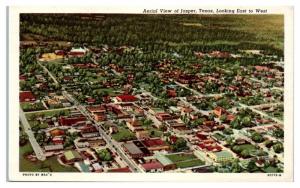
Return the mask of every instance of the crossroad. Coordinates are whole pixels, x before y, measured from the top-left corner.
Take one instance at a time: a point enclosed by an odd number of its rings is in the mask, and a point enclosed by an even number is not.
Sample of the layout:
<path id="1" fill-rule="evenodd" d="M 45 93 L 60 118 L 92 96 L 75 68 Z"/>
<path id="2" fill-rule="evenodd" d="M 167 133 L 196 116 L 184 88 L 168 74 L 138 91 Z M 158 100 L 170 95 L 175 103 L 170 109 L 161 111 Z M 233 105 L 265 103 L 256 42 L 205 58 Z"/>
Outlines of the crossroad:
<path id="1" fill-rule="evenodd" d="M 67 92 L 65 87 L 62 87 L 62 93 L 64 97 L 74 104 L 75 107 L 85 116 L 92 122 L 95 124 L 93 125 L 97 125 L 96 127 L 100 134 L 107 143 L 109 147 L 112 151 L 116 151 L 119 155 L 128 165 L 130 169 L 134 172 L 144 172 L 142 168 L 136 164 L 133 160 L 128 157 L 122 149 L 120 145 L 118 143 L 111 139 L 111 137 L 105 133 L 106 132 L 102 129 L 102 125 L 94 120 L 94 119 L 91 115 L 86 109 L 86 107 L 80 104 L 72 95 Z M 56 84 L 60 84 L 59 83 L 57 80 L 48 69 L 39 62 L 38 63 L 48 74 Z"/>
<path id="2" fill-rule="evenodd" d="M 66 91 L 63 91 L 63 95 L 70 101 L 74 103 L 75 107 L 92 122 L 93 122 L 94 125 L 98 125 L 96 127 L 100 134 L 101 135 L 102 135 L 104 140 L 105 140 L 112 151 L 116 151 L 119 155 L 128 165 L 131 170 L 135 172 L 144 172 L 141 168 L 141 167 L 136 164 L 133 160 L 128 157 L 122 149 L 120 145 L 116 142 L 108 135 L 105 132 L 102 128 L 102 124 L 99 124 L 101 123 L 95 121 L 91 115 L 86 109 L 83 105 L 82 105 Z"/>

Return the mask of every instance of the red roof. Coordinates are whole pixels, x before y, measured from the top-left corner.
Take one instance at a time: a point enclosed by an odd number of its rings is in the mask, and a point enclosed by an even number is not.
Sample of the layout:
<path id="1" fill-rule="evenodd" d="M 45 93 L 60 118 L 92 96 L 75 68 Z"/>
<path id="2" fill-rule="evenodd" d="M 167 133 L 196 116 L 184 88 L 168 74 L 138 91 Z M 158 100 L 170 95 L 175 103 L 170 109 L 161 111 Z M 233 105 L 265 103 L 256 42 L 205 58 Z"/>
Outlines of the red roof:
<path id="1" fill-rule="evenodd" d="M 148 163 L 142 164 L 142 166 L 146 171 L 149 170 L 155 169 L 159 169 L 163 168 L 163 165 L 161 163 L 157 162 L 152 162 Z"/>
<path id="2" fill-rule="evenodd" d="M 111 169 L 107 171 L 110 172 L 118 172 L 125 173 L 130 172 L 132 171 L 128 168 L 130 167 L 124 167 L 126 168 L 121 168 Z"/>
<path id="3" fill-rule="evenodd" d="M 79 56 L 86 54 L 83 52 L 69 52 L 68 55 Z"/>
<path id="4" fill-rule="evenodd" d="M 24 102 L 35 101 L 36 99 L 32 92 L 30 91 L 22 91 L 24 92 L 20 92 L 19 97 L 20 102 Z"/>
<path id="5" fill-rule="evenodd" d="M 81 128 L 81 133 L 88 133 L 97 132 L 97 131 L 96 127 L 95 127 L 91 125 L 86 125 L 88 126 L 83 126 L 85 127 Z"/>
<path id="6" fill-rule="evenodd" d="M 65 131 L 59 129 L 55 129 L 51 131 L 50 132 L 51 136 L 54 136 L 52 137 L 56 136 L 60 136 L 65 135 Z"/>
<path id="7" fill-rule="evenodd" d="M 143 144 L 148 147 L 158 146 L 165 145 L 165 144 L 161 139 L 157 138 L 158 139 L 148 139 L 143 141 Z"/>
<path id="8" fill-rule="evenodd" d="M 21 80 L 26 80 L 26 76 L 24 75 L 20 75 L 19 78 Z"/>
<path id="9" fill-rule="evenodd" d="M 81 121 L 85 121 L 86 119 L 87 118 L 83 116 L 75 117 L 65 117 L 61 116 L 59 120 L 60 125 L 65 126 L 72 126 L 72 125 L 77 123 Z"/>
<path id="10" fill-rule="evenodd" d="M 118 101 L 125 102 L 132 102 L 137 100 L 137 98 L 135 96 L 131 95 L 120 95 L 116 97 Z"/>
<path id="11" fill-rule="evenodd" d="M 91 112 L 105 112 L 106 110 L 104 106 L 103 105 L 99 105 L 97 106 L 91 106 L 87 107 L 87 110 Z"/>
<path id="12" fill-rule="evenodd" d="M 96 99 L 92 98 L 87 98 L 86 101 L 88 103 L 95 103 L 96 101 Z"/>

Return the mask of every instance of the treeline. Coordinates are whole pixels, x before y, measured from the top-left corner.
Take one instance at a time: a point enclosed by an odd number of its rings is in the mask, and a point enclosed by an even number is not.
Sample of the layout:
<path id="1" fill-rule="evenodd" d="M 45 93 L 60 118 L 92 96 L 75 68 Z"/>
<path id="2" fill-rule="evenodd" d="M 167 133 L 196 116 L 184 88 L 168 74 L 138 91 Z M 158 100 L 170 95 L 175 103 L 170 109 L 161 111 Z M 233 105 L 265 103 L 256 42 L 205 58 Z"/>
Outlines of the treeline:
<path id="1" fill-rule="evenodd" d="M 164 48 L 168 47 L 172 49 L 176 45 L 176 51 L 186 48 L 194 48 L 193 50 L 205 51 L 214 50 L 226 50 L 230 51 L 240 49 L 256 49 L 267 50 L 278 55 L 282 54 L 283 50 L 269 43 L 281 36 L 280 32 L 273 34 L 264 33 L 257 27 L 257 34 L 249 31 L 247 24 L 251 25 L 252 23 L 247 23 L 254 19 L 247 20 L 247 14 L 243 17 L 234 15 L 218 16 L 184 15 L 111 15 L 61 14 L 20 14 L 20 27 L 21 33 L 30 33 L 40 35 L 51 40 L 55 40 L 70 41 L 80 43 L 86 43 L 96 45 L 107 44 L 111 46 L 129 45 L 144 48 L 158 48 Z M 264 15 L 263 19 L 267 19 L 269 15 Z M 200 25 L 193 25 L 193 23 L 200 23 Z M 269 19 L 278 19 L 274 16 Z M 184 24 L 189 23 L 189 25 Z"/>

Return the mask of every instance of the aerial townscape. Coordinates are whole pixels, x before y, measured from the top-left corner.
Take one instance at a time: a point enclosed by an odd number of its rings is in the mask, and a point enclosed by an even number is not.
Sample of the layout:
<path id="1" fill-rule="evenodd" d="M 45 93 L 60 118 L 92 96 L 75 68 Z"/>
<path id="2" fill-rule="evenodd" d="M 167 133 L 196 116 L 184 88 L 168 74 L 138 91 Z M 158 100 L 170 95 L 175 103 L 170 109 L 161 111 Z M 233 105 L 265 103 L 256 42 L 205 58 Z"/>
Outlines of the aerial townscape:
<path id="1" fill-rule="evenodd" d="M 284 169 L 284 87 L 283 15 L 157 15 L 95 14 L 20 14 L 19 98 L 19 154 L 21 172 L 37 172 L 144 173 L 281 173 Z"/>

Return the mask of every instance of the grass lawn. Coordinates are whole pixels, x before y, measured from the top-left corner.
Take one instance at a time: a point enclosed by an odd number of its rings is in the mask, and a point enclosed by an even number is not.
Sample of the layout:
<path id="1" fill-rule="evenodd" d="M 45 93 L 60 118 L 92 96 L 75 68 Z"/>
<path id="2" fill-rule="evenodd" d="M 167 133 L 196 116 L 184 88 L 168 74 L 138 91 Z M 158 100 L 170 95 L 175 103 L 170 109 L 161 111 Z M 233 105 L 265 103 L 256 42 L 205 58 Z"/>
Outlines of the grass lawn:
<path id="1" fill-rule="evenodd" d="M 263 171 L 267 173 L 277 173 L 280 171 L 275 167 L 270 166 L 266 168 L 263 168 Z"/>
<path id="2" fill-rule="evenodd" d="M 193 154 L 190 154 L 183 153 L 179 154 L 175 154 L 167 155 L 166 157 L 170 159 L 171 161 L 175 163 L 178 168 L 186 168 L 196 166 L 204 165 L 205 163 L 205 162 L 199 159 Z"/>
<path id="3" fill-rule="evenodd" d="M 242 145 L 238 145 L 238 147 L 242 150 L 255 150 L 256 149 L 255 146 L 254 146 L 250 144 L 244 144 Z"/>
<path id="4" fill-rule="evenodd" d="M 118 127 L 119 131 L 117 133 L 113 134 L 112 133 L 112 138 L 119 142 L 122 141 L 124 141 L 136 139 L 136 137 L 134 133 L 133 133 L 129 130 L 122 127 Z"/>
<path id="5" fill-rule="evenodd" d="M 89 80 L 87 81 L 93 82 L 97 82 L 105 80 L 107 78 L 100 76 L 95 77 L 97 78 L 89 77 Z"/>
<path id="6" fill-rule="evenodd" d="M 20 164 L 19 168 L 21 172 L 78 172 L 75 168 L 71 167 L 66 167 L 59 164 L 56 157 L 55 156 L 48 158 L 44 161 L 40 161 L 32 162 L 28 160 L 24 157 L 24 154 L 33 152 L 33 150 L 29 142 L 27 144 L 21 147 L 20 148 L 19 154 Z"/>
<path id="7" fill-rule="evenodd" d="M 22 108 L 24 112 L 35 111 L 40 110 L 44 110 L 46 109 L 41 102 L 32 103 L 30 102 L 22 102 L 21 104 L 20 102 L 21 108 Z"/>
<path id="8" fill-rule="evenodd" d="M 26 114 L 27 119 L 31 119 L 32 116 L 37 116 L 35 117 L 43 115 L 47 117 L 48 116 L 52 117 L 56 117 L 60 115 L 60 113 L 64 113 L 64 115 L 68 116 L 70 114 L 70 110 L 66 109 L 62 110 L 58 109 L 53 109 L 53 110 L 41 112 L 29 113 Z"/>
<path id="9" fill-rule="evenodd" d="M 150 137 L 154 137 L 152 138 L 157 137 L 162 137 L 160 136 L 164 133 L 163 132 L 157 129 L 153 128 L 149 128 L 148 130 Z M 152 133 L 154 134 L 151 134 Z"/>
<path id="10" fill-rule="evenodd" d="M 108 92 L 106 93 L 110 96 L 116 96 L 120 94 L 121 92 L 122 91 L 117 88 L 99 88 L 101 89 L 97 89 L 97 91 L 106 92 Z"/>
<path id="11" fill-rule="evenodd" d="M 167 155 L 166 157 L 170 159 L 171 161 L 175 163 L 178 162 L 183 161 L 196 159 L 197 158 L 196 156 L 192 154 L 187 154 L 184 153 L 180 154 L 175 154 Z"/>
<path id="12" fill-rule="evenodd" d="M 178 168 L 185 168 L 197 166 L 204 165 L 205 163 L 205 162 L 199 159 L 194 159 L 196 160 L 183 161 L 175 163 Z"/>
<path id="13" fill-rule="evenodd" d="M 212 135 L 218 140 L 222 140 L 221 141 L 225 140 L 225 136 L 219 133 L 216 133 Z"/>

